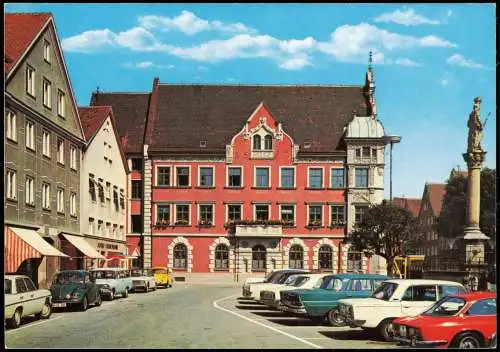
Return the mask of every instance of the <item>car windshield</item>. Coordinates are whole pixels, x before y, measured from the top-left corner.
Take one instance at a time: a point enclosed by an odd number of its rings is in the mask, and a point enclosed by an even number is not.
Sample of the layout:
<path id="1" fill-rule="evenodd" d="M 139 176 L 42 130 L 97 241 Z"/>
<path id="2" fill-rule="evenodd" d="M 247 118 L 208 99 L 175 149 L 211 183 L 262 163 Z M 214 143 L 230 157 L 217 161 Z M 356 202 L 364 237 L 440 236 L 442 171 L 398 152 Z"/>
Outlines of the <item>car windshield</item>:
<path id="1" fill-rule="evenodd" d="M 12 292 L 12 283 L 10 279 L 4 279 L 4 294 L 11 294 Z"/>
<path id="2" fill-rule="evenodd" d="M 284 284 L 287 279 L 291 276 L 294 275 L 298 274 L 297 273 L 291 272 L 286 272 L 281 274 L 283 275 L 282 276 L 278 278 L 273 282 L 279 284 Z"/>
<path id="3" fill-rule="evenodd" d="M 275 278 L 281 274 L 283 274 L 283 272 L 279 272 L 275 271 L 276 272 L 270 272 L 272 273 L 268 274 L 264 280 L 265 283 L 270 283 L 274 282 Z"/>
<path id="4" fill-rule="evenodd" d="M 322 289 L 327 290 L 340 291 L 342 288 L 343 282 L 340 278 L 334 277 L 328 277 L 323 280 L 323 281 L 320 287 Z"/>
<path id="5" fill-rule="evenodd" d="M 423 313 L 423 315 L 434 316 L 451 316 L 456 314 L 465 306 L 466 302 L 463 298 L 455 297 L 444 297 L 435 304 L 430 308 Z"/>
<path id="6" fill-rule="evenodd" d="M 143 276 L 152 276 L 153 274 L 152 275 L 152 270 L 150 269 L 143 269 Z"/>
<path id="7" fill-rule="evenodd" d="M 319 278 L 314 286 L 314 288 L 320 288 L 325 280 L 327 279 L 326 277 L 323 277 Z"/>
<path id="8" fill-rule="evenodd" d="M 292 275 L 290 276 L 285 280 L 284 284 L 287 285 L 293 285 L 295 281 L 300 277 L 296 275 Z"/>
<path id="9" fill-rule="evenodd" d="M 116 278 L 116 272 L 108 270 L 103 270 L 101 271 L 94 271 L 92 272 L 92 276 L 96 279 L 112 279 Z"/>
<path id="10" fill-rule="evenodd" d="M 64 272 L 58 273 L 54 281 L 58 284 L 77 283 L 84 283 L 84 272 L 76 271 L 67 271 L 69 272 Z"/>
<path id="11" fill-rule="evenodd" d="M 304 284 L 310 280 L 310 277 L 304 276 L 299 276 L 292 285 L 292 286 L 297 287 L 303 286 Z"/>
<path id="12" fill-rule="evenodd" d="M 143 272 L 139 269 L 133 269 L 135 270 L 131 270 L 131 276 L 134 277 L 138 277 L 143 276 L 142 273 Z"/>
<path id="13" fill-rule="evenodd" d="M 372 298 L 375 298 L 387 301 L 389 300 L 395 291 L 398 285 L 394 283 L 389 282 L 385 282 L 375 290 L 372 295 Z"/>

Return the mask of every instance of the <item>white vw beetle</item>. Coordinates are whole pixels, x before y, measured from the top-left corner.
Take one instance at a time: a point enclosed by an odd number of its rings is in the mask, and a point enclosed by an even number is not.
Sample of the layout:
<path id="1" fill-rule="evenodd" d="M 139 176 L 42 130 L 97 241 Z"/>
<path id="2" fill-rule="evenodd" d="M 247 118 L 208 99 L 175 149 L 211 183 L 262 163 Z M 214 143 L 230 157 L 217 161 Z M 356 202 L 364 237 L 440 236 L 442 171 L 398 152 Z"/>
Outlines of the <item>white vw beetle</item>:
<path id="1" fill-rule="evenodd" d="M 4 282 L 5 312 L 5 319 L 10 328 L 15 328 L 19 327 L 22 317 L 28 316 L 34 314 L 37 318 L 46 319 L 50 317 L 52 310 L 52 298 L 50 290 L 38 290 L 32 281 L 28 276 L 20 275 L 5 275 Z"/>
<path id="2" fill-rule="evenodd" d="M 134 293 L 138 290 L 144 290 L 145 292 L 149 292 L 149 290 L 156 290 L 156 282 L 153 274 L 152 269 L 132 269 L 131 271 L 132 285 L 132 289 Z"/>
<path id="3" fill-rule="evenodd" d="M 372 329 L 378 329 L 379 333 L 388 341 L 392 341 L 392 322 L 395 318 L 418 315 L 434 304 L 437 300 L 450 294 L 462 293 L 466 292 L 465 288 L 460 283 L 449 281 L 416 279 L 414 280 L 395 279 L 384 281 L 373 293 L 370 298 L 344 299 L 339 300 L 339 315 L 343 317 L 346 323 L 351 327 L 360 327 L 367 330 Z"/>

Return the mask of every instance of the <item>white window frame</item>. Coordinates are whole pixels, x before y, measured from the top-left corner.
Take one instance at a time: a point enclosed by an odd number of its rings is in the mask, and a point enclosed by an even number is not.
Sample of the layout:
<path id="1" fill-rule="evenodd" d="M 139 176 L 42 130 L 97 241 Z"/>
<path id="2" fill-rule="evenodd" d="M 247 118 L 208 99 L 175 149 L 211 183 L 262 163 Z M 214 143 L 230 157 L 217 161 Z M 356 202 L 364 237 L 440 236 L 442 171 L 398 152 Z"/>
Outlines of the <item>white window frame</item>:
<path id="1" fill-rule="evenodd" d="M 215 187 L 215 166 L 211 165 L 199 165 L 198 168 L 198 187 L 207 188 Z M 208 186 L 202 186 L 201 183 L 201 168 L 211 168 L 212 170 L 212 185 Z"/>
<path id="2" fill-rule="evenodd" d="M 70 195 L 70 215 L 76 217 L 77 213 L 77 206 L 76 197 L 76 193 L 72 192 Z"/>
<path id="3" fill-rule="evenodd" d="M 57 193 L 57 213 L 65 214 L 64 200 L 64 189 L 58 188 Z"/>
<path id="4" fill-rule="evenodd" d="M 64 139 L 60 138 L 58 138 L 57 141 L 57 161 L 58 163 L 63 165 L 65 164 L 64 151 Z"/>
<path id="5" fill-rule="evenodd" d="M 333 185 L 332 180 L 333 170 L 335 170 L 339 169 L 343 170 L 343 188 L 346 188 L 346 171 L 344 167 L 332 167 L 330 168 L 329 183 L 329 187 L 333 189 Z"/>
<path id="6" fill-rule="evenodd" d="M 6 198 L 10 200 L 17 200 L 17 173 L 15 170 L 7 169 L 6 175 L 7 177 Z"/>
<path id="7" fill-rule="evenodd" d="M 65 94 L 62 90 L 58 89 L 57 100 L 57 110 L 58 116 L 65 118 L 66 105 L 65 102 L 66 101 Z"/>
<path id="8" fill-rule="evenodd" d="M 244 167 L 241 165 L 226 165 L 226 188 L 243 188 L 244 186 Z M 239 168 L 241 171 L 241 185 L 239 186 L 230 186 L 229 183 L 229 169 L 231 168 Z"/>
<path id="9" fill-rule="evenodd" d="M 17 142 L 17 114 L 10 110 L 7 110 L 7 124 L 6 128 L 7 138 L 15 142 Z"/>
<path id="10" fill-rule="evenodd" d="M 268 202 L 264 202 L 260 203 L 258 202 L 253 204 L 253 220 L 256 221 L 257 221 L 256 214 L 256 206 L 259 205 L 266 205 L 268 208 L 268 220 L 265 221 L 271 221 L 272 217 L 272 208 L 270 203 Z"/>
<path id="11" fill-rule="evenodd" d="M 307 188 L 314 189 L 324 189 L 325 179 L 325 167 L 323 166 L 308 166 L 307 169 Z M 310 184 L 310 170 L 312 169 L 321 169 L 322 171 L 322 183 L 320 188 L 312 188 Z"/>
<path id="12" fill-rule="evenodd" d="M 76 171 L 77 169 L 77 149 L 74 145 L 70 145 L 70 167 L 71 169 Z"/>
<path id="13" fill-rule="evenodd" d="M 50 52 L 51 45 L 49 41 L 45 40 L 44 39 L 43 52 L 43 56 L 45 61 L 50 64 L 51 62 L 51 50 Z"/>
<path id="14" fill-rule="evenodd" d="M 26 119 L 25 124 L 25 137 L 26 147 L 34 151 L 35 150 L 35 134 L 36 136 L 35 129 L 35 124 L 32 120 Z"/>
<path id="15" fill-rule="evenodd" d="M 45 182 L 42 182 L 42 209 L 50 210 L 51 209 L 50 194 L 50 184 Z"/>
<path id="16" fill-rule="evenodd" d="M 43 130 L 42 135 L 42 144 L 43 148 L 42 153 L 43 155 L 49 158 L 51 158 L 51 135 L 49 131 L 47 130 Z"/>
<path id="17" fill-rule="evenodd" d="M 35 181 L 34 177 L 28 175 L 26 176 L 25 185 L 25 203 L 29 205 L 33 206 L 35 205 L 34 190 L 34 185 Z"/>
<path id="18" fill-rule="evenodd" d="M 36 96 L 36 83 L 35 85 L 36 77 L 36 72 L 34 68 L 29 65 L 27 65 L 26 70 L 26 93 L 35 98 Z"/>
<path id="19" fill-rule="evenodd" d="M 346 215 L 346 208 L 345 204 L 341 203 L 330 203 L 332 204 L 328 204 L 329 215 L 328 220 L 328 224 L 331 225 L 332 221 L 331 222 L 333 213 L 332 208 L 336 206 L 337 207 L 343 207 L 343 217 L 342 222 L 347 223 Z"/>
<path id="20" fill-rule="evenodd" d="M 245 218 L 243 216 L 244 212 L 244 208 L 243 203 L 226 203 L 225 206 L 225 220 L 226 224 L 229 220 L 228 217 L 229 211 L 228 207 L 231 205 L 236 205 L 240 206 L 240 216 L 241 220 Z"/>
<path id="21" fill-rule="evenodd" d="M 212 207 L 212 225 L 210 226 L 215 226 L 215 216 L 216 218 L 215 209 L 215 204 L 213 203 L 206 202 L 202 202 L 197 204 L 197 209 L 198 223 L 199 223 L 201 219 L 200 206 L 207 206 L 207 205 Z"/>
<path id="22" fill-rule="evenodd" d="M 159 165 L 155 165 L 155 186 L 164 187 L 170 186 L 170 188 L 173 184 L 173 166 L 171 165 L 165 165 L 157 164 Z M 158 183 L 159 179 L 159 168 L 169 168 L 170 170 L 170 177 L 169 184 L 167 185 L 161 185 Z"/>
<path id="23" fill-rule="evenodd" d="M 358 167 L 355 167 L 354 170 L 354 188 L 366 188 L 370 187 L 370 168 L 367 166 L 362 166 Z M 357 186 L 356 181 L 356 171 L 359 170 L 367 170 L 366 177 L 366 186 Z"/>
<path id="24" fill-rule="evenodd" d="M 192 175 L 191 169 L 191 165 L 174 165 L 174 170 L 175 178 L 174 183 L 175 187 L 192 187 L 191 181 Z M 187 167 L 188 169 L 189 176 L 188 177 L 188 185 L 186 186 L 179 186 L 177 183 L 177 172 L 178 168 L 182 168 L 183 167 Z"/>
<path id="25" fill-rule="evenodd" d="M 254 178 L 253 187 L 256 188 L 264 188 L 262 189 L 272 188 L 271 180 L 272 180 L 271 166 L 254 166 Z M 266 187 L 258 187 L 256 184 L 256 172 L 257 168 L 262 168 L 260 169 L 267 168 L 268 170 L 268 186 Z"/>
<path id="26" fill-rule="evenodd" d="M 321 227 L 324 227 L 325 217 L 324 204 L 314 203 L 310 203 L 312 204 L 307 204 L 307 209 L 306 226 L 310 225 L 309 224 L 310 212 L 310 207 L 313 206 L 321 206 Z"/>
<path id="27" fill-rule="evenodd" d="M 294 171 L 293 170 L 294 177 L 294 181 L 293 188 L 296 188 L 296 166 L 280 166 L 279 169 L 279 187 L 282 188 L 283 188 L 282 181 L 282 169 L 293 169 Z"/>
<path id="28" fill-rule="evenodd" d="M 188 205 L 188 225 L 182 225 L 185 226 L 191 226 L 192 218 L 192 214 L 191 203 L 187 203 L 175 203 L 174 206 L 174 211 L 175 209 L 174 216 L 174 224 L 175 226 L 179 226 L 180 225 L 175 225 L 177 222 L 177 205 Z"/>
<path id="29" fill-rule="evenodd" d="M 165 203 L 161 202 L 159 203 L 155 203 L 154 205 L 155 209 L 154 215 L 155 213 L 155 223 L 160 221 L 159 216 L 159 211 L 158 207 L 161 206 L 168 206 L 169 208 L 169 218 L 167 221 L 167 225 L 171 227 L 173 214 L 172 208 L 173 208 L 171 203 Z"/>
<path id="30" fill-rule="evenodd" d="M 51 81 L 44 77 L 43 76 L 42 87 L 43 98 L 42 100 L 43 102 L 43 106 L 50 109 L 52 108 L 51 102 L 52 96 L 51 98 L 52 85 Z"/>
<path id="31" fill-rule="evenodd" d="M 294 217 L 293 222 L 293 226 L 296 226 L 297 222 L 296 219 L 297 215 L 296 208 L 296 204 L 285 203 L 281 203 L 277 206 L 279 206 L 279 220 L 282 221 L 282 206 L 293 206 Z"/>

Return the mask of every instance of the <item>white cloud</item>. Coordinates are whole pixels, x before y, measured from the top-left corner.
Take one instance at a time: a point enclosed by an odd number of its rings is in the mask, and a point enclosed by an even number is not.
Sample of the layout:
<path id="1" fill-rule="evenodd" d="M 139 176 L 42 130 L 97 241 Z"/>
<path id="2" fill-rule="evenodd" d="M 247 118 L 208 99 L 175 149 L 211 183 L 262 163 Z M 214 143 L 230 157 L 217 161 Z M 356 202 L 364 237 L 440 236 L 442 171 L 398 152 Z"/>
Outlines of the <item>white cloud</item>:
<path id="1" fill-rule="evenodd" d="M 401 59 L 391 60 L 386 60 L 388 61 L 387 64 L 392 64 L 404 66 L 408 66 L 419 67 L 423 65 L 419 63 L 407 58 L 399 58 Z"/>
<path id="2" fill-rule="evenodd" d="M 175 66 L 171 64 L 170 65 L 166 65 L 156 64 L 151 61 L 144 61 L 142 62 L 133 63 L 127 62 L 129 63 L 124 64 L 124 67 L 129 68 L 148 69 L 148 68 L 167 69 L 173 69 Z"/>
<path id="3" fill-rule="evenodd" d="M 444 78 L 438 81 L 438 83 L 444 87 L 448 86 L 449 82 L 448 79 Z"/>
<path id="4" fill-rule="evenodd" d="M 450 9 L 448 9 L 447 12 L 447 17 L 451 17 L 453 13 L 454 12 Z"/>
<path id="5" fill-rule="evenodd" d="M 197 69 L 201 71 L 209 71 L 209 68 L 205 66 L 201 65 L 197 66 Z"/>
<path id="6" fill-rule="evenodd" d="M 287 70 L 299 70 L 305 67 L 306 66 L 312 66 L 312 65 L 308 59 L 304 58 L 292 58 L 294 59 L 290 59 L 286 60 L 279 65 L 280 68 Z"/>
<path id="7" fill-rule="evenodd" d="M 227 81 L 229 82 L 233 82 L 236 80 L 233 78 L 228 78 Z"/>
<path id="8" fill-rule="evenodd" d="M 412 26 L 424 24 L 437 25 L 441 23 L 438 21 L 429 19 L 415 13 L 414 9 L 407 9 L 406 11 L 396 10 L 391 13 L 384 13 L 375 18 L 375 22 L 379 22 L 386 23 L 391 22 L 407 26 Z"/>
<path id="9" fill-rule="evenodd" d="M 187 35 L 193 35 L 205 31 L 216 31 L 232 33 L 255 33 L 255 30 L 247 27 L 241 23 L 234 23 L 226 24 L 216 20 L 210 22 L 201 18 L 197 17 L 194 13 L 183 10 L 181 14 L 173 18 L 151 15 L 139 17 L 138 21 L 140 25 L 147 29 L 159 29 L 163 31 L 177 30 L 182 32 Z"/>
<path id="10" fill-rule="evenodd" d="M 462 55 L 458 54 L 454 54 L 452 55 L 446 59 L 447 64 L 458 66 L 472 68 L 484 68 L 484 65 L 476 63 L 473 60 L 464 58 Z"/>
<path id="11" fill-rule="evenodd" d="M 115 44 L 115 40 L 116 36 L 111 30 L 107 29 L 101 30 L 94 30 L 86 31 L 78 35 L 64 39 L 63 39 L 61 43 L 63 50 L 67 51 L 82 52 L 89 52 L 97 50 L 107 46 L 111 46 Z"/>

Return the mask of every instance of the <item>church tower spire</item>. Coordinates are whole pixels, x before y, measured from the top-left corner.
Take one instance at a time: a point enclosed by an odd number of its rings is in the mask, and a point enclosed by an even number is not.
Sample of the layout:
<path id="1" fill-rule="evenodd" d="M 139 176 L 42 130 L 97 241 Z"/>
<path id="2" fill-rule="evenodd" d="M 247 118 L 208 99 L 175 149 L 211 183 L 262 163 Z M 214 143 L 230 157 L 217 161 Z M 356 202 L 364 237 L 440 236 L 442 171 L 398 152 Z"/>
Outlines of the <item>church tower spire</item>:
<path id="1" fill-rule="evenodd" d="M 373 55 L 371 50 L 369 53 L 369 61 L 368 70 L 366 74 L 365 89 L 369 104 L 369 113 L 373 118 L 377 118 L 377 112 L 375 98 L 375 79 L 373 70 L 372 66 L 373 62 Z"/>

